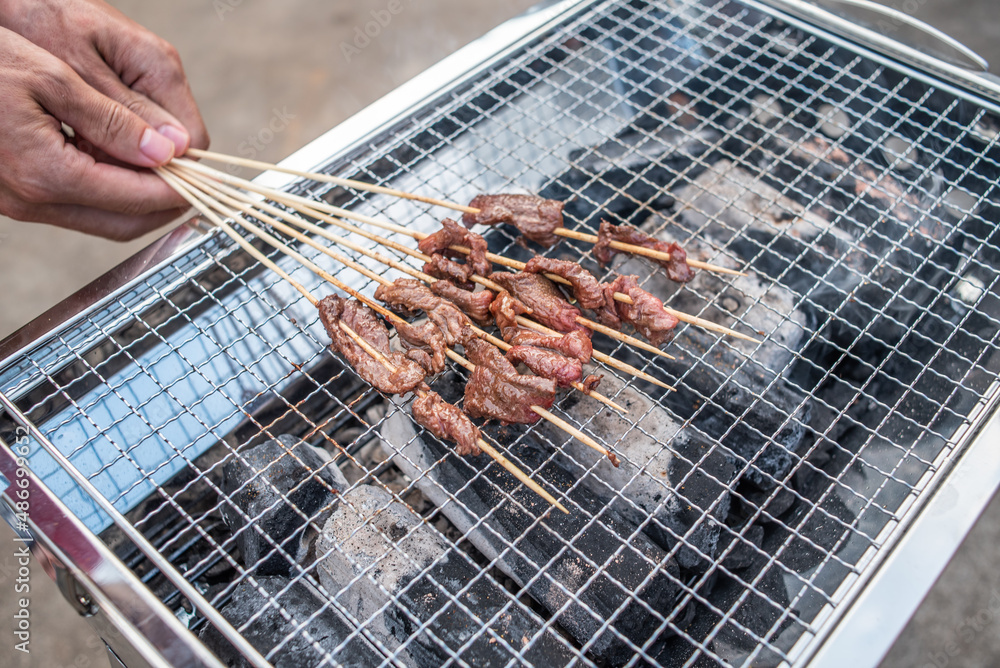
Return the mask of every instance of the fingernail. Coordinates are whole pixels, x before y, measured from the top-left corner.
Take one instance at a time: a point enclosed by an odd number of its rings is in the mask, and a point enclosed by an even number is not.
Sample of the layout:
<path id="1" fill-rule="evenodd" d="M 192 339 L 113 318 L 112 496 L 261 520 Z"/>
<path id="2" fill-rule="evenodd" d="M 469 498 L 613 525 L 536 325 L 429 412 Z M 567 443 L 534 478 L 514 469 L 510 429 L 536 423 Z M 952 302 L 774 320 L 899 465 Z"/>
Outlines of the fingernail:
<path id="1" fill-rule="evenodd" d="M 175 156 L 181 156 L 186 152 L 190 144 L 190 135 L 186 130 L 177 126 L 169 124 L 166 124 L 157 129 L 159 133 L 173 142 L 175 149 Z"/>
<path id="2" fill-rule="evenodd" d="M 163 135 L 147 127 L 143 134 L 140 143 L 140 151 L 148 158 L 158 165 L 162 165 L 168 162 L 173 158 L 175 150 L 174 142 Z"/>

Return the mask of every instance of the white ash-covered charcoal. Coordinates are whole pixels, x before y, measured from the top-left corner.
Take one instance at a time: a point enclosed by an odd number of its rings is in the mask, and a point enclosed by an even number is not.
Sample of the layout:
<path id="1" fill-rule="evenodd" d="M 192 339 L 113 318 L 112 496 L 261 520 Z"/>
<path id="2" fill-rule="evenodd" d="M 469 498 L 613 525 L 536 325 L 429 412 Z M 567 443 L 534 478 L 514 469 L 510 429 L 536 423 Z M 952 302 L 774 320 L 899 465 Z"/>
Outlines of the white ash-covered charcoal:
<path id="1" fill-rule="evenodd" d="M 523 660 L 530 665 L 561 666 L 569 664 L 573 657 L 568 645 L 531 613 L 520 608 L 509 593 L 470 563 L 467 558 L 405 505 L 398 502 L 384 489 L 362 484 L 344 495 L 343 502 L 325 524 L 316 544 L 319 577 L 326 590 L 352 611 L 361 623 L 392 651 L 397 651 L 405 666 L 435 667 L 445 664 L 455 652 L 467 666 L 506 666 L 523 652 Z"/>
<path id="2" fill-rule="evenodd" d="M 691 184 L 676 190 L 677 206 L 670 223 L 655 215 L 641 227 L 647 231 L 663 229 L 686 245 L 688 235 L 700 240 L 713 239 L 715 248 L 725 248 L 728 256 L 734 255 L 754 265 L 746 268 L 751 272 L 775 278 L 794 260 L 799 267 L 807 267 L 815 273 L 808 280 L 814 284 L 817 276 L 823 276 L 832 263 L 839 260 L 853 262 L 862 258 L 848 255 L 855 240 L 853 235 L 830 221 L 824 212 L 808 208 L 773 187 L 761 178 L 728 160 L 720 160 L 701 173 Z M 799 274 L 782 278 L 783 283 L 797 280 Z M 690 248 L 690 256 L 702 260 L 695 251 Z M 717 258 L 708 260 L 718 264 Z"/>
<path id="3" fill-rule="evenodd" d="M 962 257 L 948 243 L 956 228 L 942 222 L 936 207 L 941 183 L 922 184 L 920 197 L 904 188 L 894 175 L 877 166 L 852 162 L 849 169 L 840 164 L 839 189 L 828 184 L 822 191 L 806 191 L 805 201 L 796 201 L 800 187 L 780 192 L 770 180 L 771 163 L 737 165 L 724 160 L 713 165 L 688 186 L 675 192 L 680 206 L 675 218 L 676 225 L 700 237 L 708 235 L 726 244 L 727 251 L 753 264 L 751 269 L 806 297 L 805 307 L 827 322 L 821 342 L 833 344 L 825 354 L 839 357 L 846 348 L 861 359 L 879 359 L 892 352 L 927 305 L 938 299 L 940 287 L 957 269 Z M 811 163 L 834 164 L 844 156 L 826 152 L 821 143 L 802 147 Z M 798 176 L 809 171 L 796 164 L 796 184 L 806 185 Z M 820 359 L 820 366 L 836 363 Z"/>
<path id="4" fill-rule="evenodd" d="M 230 500 L 222 504 L 221 512 L 228 527 L 235 536 L 245 565 L 257 575 L 288 575 L 305 550 L 303 542 L 307 521 L 318 528 L 336 505 L 339 493 L 346 489 L 347 483 L 339 469 L 331 465 L 311 446 L 291 436 L 283 435 L 252 448 L 238 452 L 223 467 L 222 490 Z"/>
<path id="5" fill-rule="evenodd" d="M 281 577 L 256 577 L 256 586 L 248 580 L 242 582 L 234 589 L 230 599 L 221 610 L 222 615 L 244 636 L 257 651 L 266 656 L 277 646 L 281 647 L 270 660 L 276 668 L 311 668 L 321 664 L 329 655 L 335 665 L 351 668 L 366 668 L 383 665 L 384 658 L 356 629 L 325 601 L 321 594 L 303 581 L 294 581 Z M 199 633 L 200 640 L 229 668 L 251 668 L 251 664 L 224 637 L 213 625 L 206 624 Z"/>
<path id="6" fill-rule="evenodd" d="M 694 280 L 683 288 L 655 272 L 642 287 L 664 298 L 664 302 L 673 308 L 761 338 L 761 344 L 740 340 L 690 326 L 680 328 L 673 345 L 680 353 L 678 361 L 657 360 L 656 364 L 680 380 L 678 392 L 663 394 L 661 400 L 680 420 L 690 419 L 697 430 L 710 439 L 721 439 L 723 444 L 739 457 L 738 470 L 750 465 L 741 478 L 767 491 L 784 479 L 798 461 L 796 455 L 807 442 L 811 400 L 789 376 L 795 358 L 806 342 L 806 332 L 814 328 L 813 318 L 799 307 L 800 301 L 792 291 L 754 273 L 739 278 L 699 271 Z M 632 272 L 638 268 L 636 259 L 628 259 L 614 265 L 617 272 Z M 689 242 L 693 255 L 707 254 L 711 238 L 706 238 L 705 245 L 698 241 Z M 719 264 L 732 264 L 723 257 Z"/>
<path id="7" fill-rule="evenodd" d="M 662 116 L 649 118 L 648 127 L 642 127 L 643 121 L 639 119 L 616 137 L 601 145 L 570 153 L 570 162 L 575 166 L 554 179 L 539 192 L 542 196 L 566 201 L 565 214 L 568 220 L 579 221 L 580 229 L 588 229 L 596 235 L 602 218 L 615 223 L 633 222 L 638 212 L 647 207 L 668 211 L 673 205 L 673 199 L 662 185 L 676 183 L 680 174 L 687 178 L 699 170 L 704 161 L 711 160 L 706 155 L 719 145 L 720 133 L 712 128 L 688 129 L 674 123 L 664 124 Z M 681 112 L 678 118 L 683 119 L 688 115 Z"/>
<path id="8" fill-rule="evenodd" d="M 599 442 L 614 446 L 621 460 L 617 468 L 598 453 L 574 439 L 562 445 L 561 450 L 588 472 L 582 483 L 596 495 L 612 494 L 611 507 L 635 525 L 642 525 L 649 516 L 653 519 L 643 530 L 665 550 L 672 550 L 682 538 L 687 545 L 677 550 L 675 557 L 682 568 L 704 571 L 712 564 L 722 525 L 729 513 L 730 499 L 729 489 L 738 470 L 733 457 L 719 445 L 688 429 L 672 414 L 612 374 L 602 382 L 602 389 L 630 411 L 627 417 L 611 410 L 601 410 L 595 416 L 592 402 L 563 402 L 561 407 L 582 424 L 586 422 L 588 431 Z M 566 438 L 545 426 L 553 442 L 562 442 Z"/>
<path id="9" fill-rule="evenodd" d="M 577 484 L 584 471 L 567 469 L 552 457 L 551 447 L 524 435 L 511 450 L 521 466 L 531 472 L 532 478 L 551 490 L 568 490 L 570 515 L 550 511 L 550 505 L 512 478 L 506 471 L 488 463 L 448 456 L 450 448 L 424 432 L 418 438 L 412 424 L 400 411 L 383 423 L 382 436 L 386 453 L 468 538 L 470 542 L 552 614 L 559 625 L 581 645 L 591 643 L 588 654 L 610 666 L 622 665 L 634 656 L 626 639 L 639 646 L 650 640 L 666 616 L 673 614 L 678 598 L 678 568 L 674 559 L 608 505 L 611 499 Z M 520 433 L 523 428 L 507 427 L 506 433 Z M 609 619 L 611 628 L 602 629 Z"/>

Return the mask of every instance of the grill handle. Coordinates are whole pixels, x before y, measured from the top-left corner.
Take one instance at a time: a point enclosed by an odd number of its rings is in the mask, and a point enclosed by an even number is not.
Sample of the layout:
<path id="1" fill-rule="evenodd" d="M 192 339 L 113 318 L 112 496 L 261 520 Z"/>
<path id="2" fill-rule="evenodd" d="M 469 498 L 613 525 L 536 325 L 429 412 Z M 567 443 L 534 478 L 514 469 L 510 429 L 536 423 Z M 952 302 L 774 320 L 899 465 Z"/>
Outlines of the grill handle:
<path id="1" fill-rule="evenodd" d="M 917 51 L 931 55 L 950 64 L 975 72 L 987 72 L 989 63 L 973 50 L 936 28 L 902 11 L 867 0 L 813 0 L 815 5 L 837 16 Z"/>
<path id="2" fill-rule="evenodd" d="M 943 77 L 945 81 L 962 83 L 996 100 L 1000 100 L 1000 78 L 988 73 L 988 62 L 973 50 L 934 27 L 904 12 L 877 4 L 868 0 L 746 0 L 748 4 L 762 6 L 828 31 L 896 60 Z"/>

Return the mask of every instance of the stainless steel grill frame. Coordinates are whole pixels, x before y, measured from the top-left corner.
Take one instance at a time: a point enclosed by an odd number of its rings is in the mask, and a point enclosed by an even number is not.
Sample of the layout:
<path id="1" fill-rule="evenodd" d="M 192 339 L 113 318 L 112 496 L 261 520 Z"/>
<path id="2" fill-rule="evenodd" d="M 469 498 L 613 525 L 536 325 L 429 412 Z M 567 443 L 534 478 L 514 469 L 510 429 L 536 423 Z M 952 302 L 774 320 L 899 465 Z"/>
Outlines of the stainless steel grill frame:
<path id="1" fill-rule="evenodd" d="M 444 469 L 447 461 L 413 462 L 404 443 L 385 437 L 386 424 L 406 414 L 405 407 L 388 404 L 331 358 L 311 305 L 227 241 L 192 222 L 57 313 L 60 326 L 45 318 L 0 346 L 0 438 L 12 445 L 22 425 L 30 436 L 32 508 L 27 528 L 58 572 L 71 571 L 98 610 L 103 635 L 127 665 L 221 665 L 185 627 L 212 624 L 257 666 L 276 659 L 283 644 L 262 657 L 218 612 L 229 591 L 203 592 L 200 577 L 217 566 L 253 582 L 253 567 L 234 558 L 234 540 L 213 533 L 224 498 L 217 478 L 222 465 L 262 438 L 292 432 L 328 448 L 340 468 L 354 471 L 355 484 L 383 481 L 387 469 L 412 468 L 393 492 L 397 500 L 411 499 Z M 884 194 L 896 205 L 912 194 L 930 210 L 941 210 L 947 192 L 965 188 L 997 163 L 996 135 L 984 135 L 966 165 L 954 162 L 964 142 L 996 120 L 995 85 L 983 75 L 957 72 L 937 61 L 904 64 L 806 22 L 818 16 L 793 2 L 774 10 L 756 2 L 573 2 L 561 2 L 510 23 L 295 155 L 286 162 L 460 201 L 480 191 L 536 190 L 583 159 L 573 151 L 611 142 L 642 113 L 689 137 L 708 129 L 707 149 L 666 183 L 645 183 L 672 192 L 697 192 L 705 175 L 728 179 L 719 161 L 742 162 L 726 143 L 745 128 L 768 130 L 766 122 L 733 111 L 755 105 L 734 83 L 753 91 L 765 74 L 779 81 L 771 97 L 795 131 L 816 136 L 801 114 L 823 103 L 867 108 L 815 161 L 841 149 L 854 165 L 874 165 L 901 184 L 904 192 Z M 881 656 L 1000 482 L 1000 460 L 985 447 L 996 428 L 997 377 L 996 338 L 963 333 L 974 315 L 1000 327 L 989 305 L 996 283 L 987 288 L 935 346 L 930 362 L 955 355 L 948 344 L 961 335 L 976 340 L 961 378 L 949 378 L 897 341 L 883 360 L 859 360 L 853 346 L 871 334 L 875 318 L 846 346 L 825 338 L 824 328 L 841 316 L 803 293 L 794 297 L 815 306 L 825 321 L 807 327 L 776 311 L 763 296 L 736 291 L 774 326 L 763 334 L 797 362 L 812 362 L 776 337 L 779 327 L 796 326 L 867 370 L 853 398 L 884 414 L 849 460 L 817 501 L 799 495 L 790 480 L 802 470 L 826 476 L 807 459 L 819 443 L 829 442 L 848 410 L 809 392 L 764 439 L 775 442 L 779 430 L 803 422 L 798 412 L 807 400 L 830 412 L 825 431 L 763 503 L 791 490 L 808 508 L 733 603 L 722 609 L 702 589 L 740 539 L 714 559 L 708 574 L 675 583 L 683 595 L 674 609 L 656 610 L 629 589 L 618 611 L 603 620 L 591 643 L 581 643 L 556 630 L 558 613 L 583 602 L 542 567 L 537 575 L 569 597 L 562 610 L 548 611 L 542 631 L 575 653 L 578 665 L 595 665 L 586 653 L 607 632 L 633 649 L 633 664 L 658 661 L 653 637 L 637 645 L 614 625 L 628 605 L 638 605 L 690 645 L 682 665 L 749 665 L 776 659 L 795 665 L 871 664 Z M 995 249 L 989 237 L 962 248 L 959 272 L 930 255 L 913 259 L 911 278 L 890 297 L 921 314 L 909 323 L 882 308 L 878 316 L 919 336 L 918 323 L 942 319 L 902 289 L 917 282 L 943 300 L 967 274 L 988 271 L 982 254 Z M 269 175 L 265 182 L 429 231 L 441 212 L 379 197 L 356 198 L 332 188 Z M 532 643 L 514 648 L 493 627 L 504 611 L 541 612 L 516 591 L 497 614 L 485 619 L 463 602 L 471 583 L 458 592 L 439 586 L 446 599 L 478 622 L 479 629 L 458 652 L 435 636 L 428 620 L 408 619 L 457 665 L 468 665 L 461 655 L 479 636 L 490 637 L 510 652 L 510 666 L 524 662 Z M 337 613 L 355 626 L 355 633 L 330 652 L 315 644 L 317 666 L 356 638 L 371 644 L 391 666 L 415 639 L 391 648 L 314 576 L 316 556 L 295 575 L 323 593 L 325 604 L 314 615 Z M 474 535 L 432 507 L 425 515 L 454 546 L 449 555 L 478 570 L 476 580 L 500 581 L 503 557 L 487 558 L 468 544 Z M 762 580 L 770 569 L 780 570 L 791 596 L 765 634 L 752 630 L 736 614 L 749 596 L 771 601 Z M 706 258 L 718 262 L 765 261 L 774 248 L 741 227 Z M 870 389 L 892 357 L 924 367 L 894 399 Z M 883 165 L 877 153 L 882 142 L 903 132 L 931 163 L 904 170 L 907 154 Z M 695 638 L 678 620 L 684 604 L 695 600 L 718 617 L 707 633 Z M 983 212 L 997 196 L 992 184 L 975 193 L 979 211 L 939 222 L 950 229 L 993 222 Z M 754 636 L 757 648 L 738 657 L 722 654 L 715 641 L 726 627 Z M 818 566 L 802 573 L 782 561 L 796 540 L 824 554 Z M 817 542 L 805 528 L 817 516 L 844 532 L 832 547 Z M 514 507 L 525 504 L 484 470 L 469 466 L 470 483 L 483 481 Z M 710 350 L 697 350 L 677 344 L 692 367 L 737 344 L 718 339 Z M 858 504 L 854 521 L 834 516 L 823 504 L 838 493 Z M 866 467 L 882 481 L 859 492 L 846 477 L 851 464 Z M 698 394 L 684 372 L 669 379 L 696 401 L 728 411 L 713 395 Z M 741 373 L 765 374 L 751 353 L 727 373 L 726 384 L 740 386 Z M 664 117 L 654 106 L 666 94 L 680 90 L 688 97 L 683 109 Z M 665 572 L 635 547 L 646 525 L 635 527 L 615 555 L 628 553 Z M 795 180 L 779 187 L 818 209 L 825 193 L 810 194 Z M 573 504 L 586 530 L 607 528 L 609 519 Z M 319 295 L 327 293 L 316 277 L 282 260 L 295 277 Z M 906 253 L 905 245 L 873 225 L 860 232 Z M 903 408 L 914 399 L 931 405 L 933 414 L 917 422 Z M 785 369 L 760 388 L 742 387 L 762 406 Z M 372 465 L 358 455 L 379 440 L 389 459 Z M 474 517 L 462 494 L 439 486 L 442 499 Z M 538 428 L 529 435 L 550 445 L 549 465 L 564 442 Z M 498 229 L 489 238 L 503 250 L 517 253 L 514 237 Z M 899 456 L 895 463 L 869 463 L 866 458 L 885 445 Z M 709 316 L 717 294 L 686 288 Z M 0 473 L 16 481 L 18 464 L 4 447 Z M 628 188 L 608 182 L 605 203 L 632 196 Z M 950 283 L 937 287 L 922 279 L 929 268 L 947 273 Z M 920 380 L 953 388 L 946 400 L 935 399 Z M 564 540 L 595 572 L 583 590 L 607 570 Z M 505 541 L 504 553 L 530 561 L 517 538 Z M 521 434 L 507 444 L 522 467 L 531 467 L 516 449 L 530 438 Z M 371 282 L 349 272 L 344 279 L 371 295 Z M 868 261 L 881 260 L 861 243 L 850 249 Z M 814 276 L 816 286 L 838 288 L 830 273 Z M 902 99 L 911 103 L 897 118 L 885 113 Z M 735 59 L 746 60 L 723 78 L 716 71 Z M 336 442 L 329 434 L 350 428 L 350 442 Z M 415 564 L 414 558 L 388 542 L 385 549 Z M 705 522 L 722 500 L 698 508 Z M 824 247 L 807 241 L 805 251 L 827 257 Z M 874 128 L 860 149 L 848 140 Z M 749 257 L 734 248 L 746 240 L 756 251 Z M 581 481 L 596 467 L 577 461 Z M 627 388 L 649 398 L 647 389 L 621 379 Z M 664 373 L 653 360 L 643 358 L 646 371 Z M 950 538 L 930 547 L 945 524 Z M 628 461 L 628 443 L 610 444 Z M 708 458 L 689 461 L 693 477 Z M 905 568 L 923 559 L 921 577 Z M 694 117 L 693 128 L 680 123 L 684 112 Z M 758 459 L 739 460 L 745 474 Z M 598 410 L 579 425 L 592 429 Z M 312 619 L 294 619 L 301 634 Z M 895 428 L 907 439 L 884 438 Z M 841 569 L 832 585 L 824 574 Z M 394 278 L 396 272 L 362 261 Z M 847 54 L 849 67 L 833 68 Z M 763 275 L 779 283 L 787 274 Z"/>

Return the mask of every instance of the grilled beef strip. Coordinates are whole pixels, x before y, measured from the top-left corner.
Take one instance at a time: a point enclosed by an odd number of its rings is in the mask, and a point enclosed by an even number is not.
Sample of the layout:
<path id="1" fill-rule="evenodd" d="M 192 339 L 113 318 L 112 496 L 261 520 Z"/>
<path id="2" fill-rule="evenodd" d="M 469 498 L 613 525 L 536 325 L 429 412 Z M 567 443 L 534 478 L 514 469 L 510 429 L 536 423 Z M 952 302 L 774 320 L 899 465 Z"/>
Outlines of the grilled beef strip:
<path id="1" fill-rule="evenodd" d="M 577 263 L 558 259 L 536 256 L 527 263 L 525 271 L 529 273 L 540 274 L 546 273 L 560 276 L 570 282 L 573 294 L 579 304 L 585 309 L 596 310 L 602 307 L 605 302 L 603 292 L 600 284 L 595 277 Z"/>
<path id="2" fill-rule="evenodd" d="M 552 350 L 523 345 L 516 345 L 506 352 L 506 358 L 513 364 L 521 363 L 528 367 L 535 375 L 555 380 L 558 386 L 562 388 L 570 387 L 574 383 L 581 381 L 583 377 L 583 371 L 581 362 Z"/>
<path id="3" fill-rule="evenodd" d="M 552 336 L 520 327 L 514 318 L 527 312 L 527 308 L 507 292 L 502 290 L 496 297 L 490 307 L 497 325 L 501 330 L 504 340 L 514 346 L 525 345 L 549 349 L 578 360 L 583 364 L 588 363 L 593 356 L 593 345 L 588 333 L 580 329 L 561 336 Z"/>
<path id="4" fill-rule="evenodd" d="M 586 379 L 584 379 L 583 384 L 587 392 L 595 391 L 603 379 L 604 375 L 588 375 Z"/>
<path id="5" fill-rule="evenodd" d="M 449 347 L 439 328 L 432 322 L 428 320 L 418 325 L 407 323 L 396 323 L 394 327 L 406 351 L 406 356 L 420 364 L 428 374 L 435 375 L 443 371 L 446 364 L 446 351 Z"/>
<path id="6" fill-rule="evenodd" d="M 494 300 L 494 294 L 488 290 L 483 290 L 476 292 L 463 289 L 448 280 L 439 280 L 430 286 L 433 293 L 452 302 L 474 321 L 481 326 L 487 326 L 491 321 L 490 306 Z"/>
<path id="7" fill-rule="evenodd" d="M 425 393 L 412 403 L 412 414 L 416 421 L 440 439 L 454 442 L 458 456 L 477 456 L 483 453 L 477 444 L 481 435 L 479 430 L 462 410 L 456 406 L 445 401 L 436 393 L 432 391 L 424 385 Z"/>
<path id="8" fill-rule="evenodd" d="M 411 391 L 424 380 L 424 370 L 420 365 L 398 352 L 390 352 L 388 329 L 371 309 L 357 301 L 329 295 L 318 304 L 320 318 L 332 342 L 332 347 L 341 354 L 362 378 L 386 394 L 403 394 Z M 338 326 L 342 322 L 358 334 L 386 357 L 396 369 L 391 373 L 381 362 L 370 355 Z"/>
<path id="9" fill-rule="evenodd" d="M 604 287 L 607 306 L 604 312 L 609 312 L 613 307 L 621 322 L 631 325 L 654 346 L 660 346 L 672 340 L 675 328 L 679 323 L 678 319 L 664 310 L 663 302 L 638 286 L 637 276 L 619 276 L 616 280 Z M 616 292 L 628 295 L 632 299 L 633 305 L 615 301 L 614 296 Z"/>
<path id="10" fill-rule="evenodd" d="M 548 248 L 558 243 L 558 237 L 553 231 L 563 226 L 563 203 L 555 200 L 548 200 L 532 195 L 500 194 L 498 195 L 481 195 L 472 200 L 470 206 L 481 210 L 476 214 L 467 213 L 463 215 L 463 223 L 470 228 L 476 225 L 493 225 L 504 223 L 515 225 L 525 237 Z"/>
<path id="11" fill-rule="evenodd" d="M 593 252 L 594 256 L 603 266 L 608 264 L 620 251 L 611 247 L 609 242 L 616 241 L 647 248 L 670 254 L 670 261 L 653 260 L 667 271 L 668 277 L 675 282 L 688 282 L 694 278 L 695 272 L 687 263 L 687 255 L 685 250 L 675 242 L 668 243 L 651 236 L 628 224 L 616 225 L 602 220 L 598 233 L 599 241 L 594 245 Z"/>
<path id="12" fill-rule="evenodd" d="M 490 275 L 490 279 L 512 294 L 512 296 L 531 309 L 533 318 L 552 329 L 565 333 L 580 330 L 587 331 L 576 319 L 581 316 L 581 311 L 566 300 L 551 281 L 540 275 L 523 272 L 517 273 L 497 272 Z"/>
<path id="13" fill-rule="evenodd" d="M 502 290 L 492 302 L 489 309 L 493 316 L 497 326 L 501 331 L 502 336 L 509 344 L 512 337 L 522 330 L 515 317 L 529 312 L 526 306 L 515 298 L 506 290 Z"/>
<path id="14" fill-rule="evenodd" d="M 382 285 L 376 290 L 375 297 L 396 311 L 406 313 L 425 312 L 428 318 L 440 331 L 447 346 L 463 343 L 468 338 L 474 335 L 470 329 L 471 321 L 459 308 L 447 300 L 435 294 L 423 283 L 414 279 L 399 278 L 388 286 Z"/>
<path id="15" fill-rule="evenodd" d="M 520 329 L 508 342 L 512 345 L 523 345 L 549 349 L 576 360 L 583 364 L 587 363 L 591 360 L 593 353 L 593 347 L 592 342 L 588 335 L 583 331 L 578 330 L 561 336 L 550 336 L 527 329 Z"/>
<path id="16" fill-rule="evenodd" d="M 447 259 L 448 263 L 426 264 L 424 271 L 438 278 L 457 278 L 460 283 L 467 283 L 473 274 L 484 276 L 492 271 L 491 263 L 486 259 L 487 243 L 483 237 L 467 229 L 452 219 L 443 219 L 442 229 L 428 236 L 419 242 L 418 248 L 421 252 L 434 258 Z M 447 273 L 457 272 L 457 276 L 453 275 L 439 275 L 435 272 L 438 268 L 438 264 L 447 266 Z M 467 255 L 449 249 L 453 246 L 463 246 L 469 248 L 471 252 Z M 465 258 L 464 264 L 453 262 L 452 258 Z"/>
<path id="17" fill-rule="evenodd" d="M 519 374 L 515 368 L 494 345 L 473 338 L 465 344 L 466 355 L 477 366 L 466 385 L 464 404 L 465 412 L 473 418 L 495 419 L 507 424 L 513 423 L 532 424 L 540 418 L 530 407 L 537 406 L 547 409 L 553 405 L 556 397 L 557 384 L 554 380 L 535 376 Z"/>

